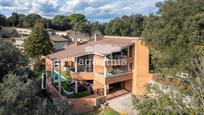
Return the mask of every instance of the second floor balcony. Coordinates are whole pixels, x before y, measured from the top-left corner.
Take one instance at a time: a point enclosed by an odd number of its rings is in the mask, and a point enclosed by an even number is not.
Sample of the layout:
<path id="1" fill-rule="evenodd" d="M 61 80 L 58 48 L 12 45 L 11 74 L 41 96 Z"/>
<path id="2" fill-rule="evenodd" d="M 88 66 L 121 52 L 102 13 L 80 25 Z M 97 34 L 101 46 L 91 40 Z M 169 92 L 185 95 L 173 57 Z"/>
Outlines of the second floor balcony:
<path id="1" fill-rule="evenodd" d="M 99 76 L 107 77 L 111 77 L 123 74 L 132 72 L 127 65 L 123 66 L 117 66 L 110 68 L 107 69 L 102 72 L 97 72 L 96 74 Z"/>

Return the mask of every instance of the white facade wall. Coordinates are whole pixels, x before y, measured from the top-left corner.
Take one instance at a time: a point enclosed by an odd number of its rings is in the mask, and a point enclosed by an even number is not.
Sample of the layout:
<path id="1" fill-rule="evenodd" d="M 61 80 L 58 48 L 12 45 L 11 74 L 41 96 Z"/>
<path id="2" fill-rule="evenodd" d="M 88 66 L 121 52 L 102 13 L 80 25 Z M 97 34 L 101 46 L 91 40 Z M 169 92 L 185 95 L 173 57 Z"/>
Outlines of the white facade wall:
<path id="1" fill-rule="evenodd" d="M 67 36 L 67 32 L 56 32 L 56 35 L 63 36 Z"/>

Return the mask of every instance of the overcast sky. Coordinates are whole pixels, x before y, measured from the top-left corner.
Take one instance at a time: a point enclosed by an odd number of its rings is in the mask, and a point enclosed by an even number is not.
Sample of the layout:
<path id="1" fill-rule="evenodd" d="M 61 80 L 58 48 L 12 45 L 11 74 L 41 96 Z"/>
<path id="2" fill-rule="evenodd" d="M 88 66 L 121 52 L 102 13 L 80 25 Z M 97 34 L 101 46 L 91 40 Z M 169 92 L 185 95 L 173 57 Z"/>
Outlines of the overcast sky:
<path id="1" fill-rule="evenodd" d="M 85 15 L 90 21 L 100 21 L 102 22 L 107 21 L 115 17 L 119 17 L 123 15 L 128 15 L 140 13 L 140 14 L 147 15 L 151 13 L 155 13 L 157 10 L 155 3 L 159 2 L 160 1 L 165 1 L 163 0 L 0 0 L 0 13 L 5 15 L 8 16 L 12 14 L 10 13 L 14 11 L 16 12 L 25 14 L 32 13 L 37 13 L 45 17 L 50 18 L 51 18 L 56 15 L 69 15 L 73 13 L 81 13 Z"/>

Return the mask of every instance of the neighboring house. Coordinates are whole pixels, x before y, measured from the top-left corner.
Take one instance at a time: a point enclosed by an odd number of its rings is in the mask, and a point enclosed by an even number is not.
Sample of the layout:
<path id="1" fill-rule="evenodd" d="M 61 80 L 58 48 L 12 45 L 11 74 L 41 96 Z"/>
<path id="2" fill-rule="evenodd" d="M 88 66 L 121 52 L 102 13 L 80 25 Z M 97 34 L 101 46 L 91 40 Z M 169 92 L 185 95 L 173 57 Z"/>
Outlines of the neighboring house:
<path id="1" fill-rule="evenodd" d="M 19 49 L 23 51 L 24 47 L 23 47 L 25 39 L 27 38 L 25 37 L 17 37 L 19 38 L 15 38 L 15 46 Z"/>
<path id="2" fill-rule="evenodd" d="M 67 31 L 67 35 L 74 43 L 75 39 L 80 42 L 84 42 L 89 41 L 91 37 L 89 35 L 81 33 L 82 32 L 77 32 L 75 33 L 74 31 L 70 30 Z"/>
<path id="3" fill-rule="evenodd" d="M 47 31 L 49 35 L 54 35 L 55 34 L 55 30 L 51 29 L 46 29 L 46 31 Z"/>
<path id="4" fill-rule="evenodd" d="M 53 43 L 54 49 L 56 51 L 62 50 L 65 46 L 66 45 L 72 41 L 70 39 L 66 39 L 62 37 L 57 35 L 52 35 L 54 34 L 54 30 L 48 29 L 47 30 L 48 34 L 49 32 L 51 42 Z M 31 32 L 31 31 L 30 29 L 20 28 L 16 28 L 17 32 L 22 36 L 18 38 L 16 38 L 16 47 L 20 49 L 23 49 L 23 45 L 24 41 Z"/>
<path id="5" fill-rule="evenodd" d="M 17 32 L 21 35 L 28 35 L 33 31 L 31 29 L 25 28 L 15 28 Z"/>
<path id="6" fill-rule="evenodd" d="M 74 80 L 85 81 L 92 83 L 92 87 L 95 93 L 99 95 L 110 96 L 114 97 L 116 95 L 111 95 L 111 94 L 120 90 L 124 90 L 133 94 L 141 95 L 145 93 L 145 85 L 152 79 L 152 75 L 149 71 L 149 49 L 144 43 L 141 38 L 128 37 L 108 36 L 97 38 L 98 37 L 93 38 L 95 39 L 85 43 L 79 44 L 81 43 L 76 42 L 68 46 L 63 50 L 46 56 L 46 70 L 51 71 L 53 67 L 55 60 L 60 60 L 61 64 L 62 71 L 67 71 Z"/>
<path id="7" fill-rule="evenodd" d="M 55 52 L 56 51 L 58 51 L 64 49 L 64 48 L 67 44 L 71 42 L 71 40 L 70 39 L 66 39 L 60 36 L 56 35 L 52 35 L 51 34 L 50 39 L 53 44 Z"/>
<path id="8" fill-rule="evenodd" d="M 56 31 L 55 34 L 59 36 L 67 36 L 68 34 L 68 32 L 66 31 Z"/>

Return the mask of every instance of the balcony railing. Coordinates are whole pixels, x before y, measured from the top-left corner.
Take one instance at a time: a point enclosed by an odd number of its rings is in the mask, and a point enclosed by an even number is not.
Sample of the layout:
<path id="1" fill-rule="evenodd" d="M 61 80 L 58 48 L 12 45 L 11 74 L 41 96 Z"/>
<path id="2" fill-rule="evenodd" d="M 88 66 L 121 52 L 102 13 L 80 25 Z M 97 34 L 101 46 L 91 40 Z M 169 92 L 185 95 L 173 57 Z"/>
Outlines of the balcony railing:
<path id="1" fill-rule="evenodd" d="M 66 72 L 67 70 L 69 72 L 72 79 L 76 79 L 83 80 L 81 79 L 88 80 L 93 80 L 94 78 L 94 73 L 92 72 L 84 72 L 86 71 L 82 72 L 75 72 L 75 68 L 67 68 Z"/>
<path id="2" fill-rule="evenodd" d="M 106 74 L 105 76 L 104 72 L 100 72 L 96 73 L 97 75 L 105 77 L 110 77 L 119 75 L 131 72 L 132 71 L 130 71 L 127 69 L 114 69 L 111 71 L 106 73 Z"/>
<path id="3" fill-rule="evenodd" d="M 107 59 L 109 60 L 105 61 L 105 65 L 108 66 L 113 66 L 122 65 L 126 65 L 132 63 L 133 63 L 133 58 L 131 57 L 127 58 L 117 59 Z"/>
<path id="4" fill-rule="evenodd" d="M 105 62 L 104 59 L 97 59 L 92 62 L 96 65 L 105 66 L 111 66 L 126 65 L 132 63 L 133 63 L 133 57 L 129 57 L 127 58 L 110 59 L 107 59 Z"/>

